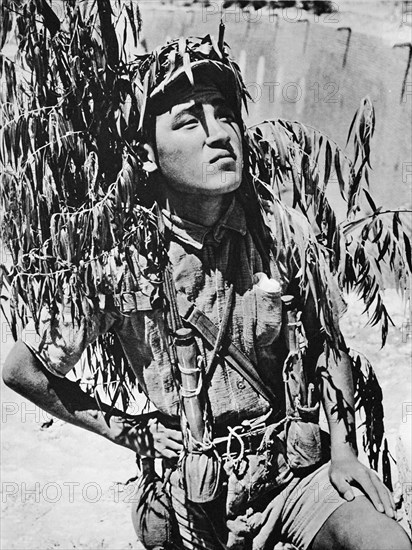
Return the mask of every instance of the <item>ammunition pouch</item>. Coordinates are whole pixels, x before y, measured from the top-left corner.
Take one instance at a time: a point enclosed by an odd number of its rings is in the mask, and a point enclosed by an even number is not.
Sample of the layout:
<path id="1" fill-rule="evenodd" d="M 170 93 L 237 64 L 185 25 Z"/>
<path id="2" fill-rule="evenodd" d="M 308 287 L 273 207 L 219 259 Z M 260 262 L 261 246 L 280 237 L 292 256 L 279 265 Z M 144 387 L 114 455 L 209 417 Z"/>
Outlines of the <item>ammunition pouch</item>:
<path id="1" fill-rule="evenodd" d="M 164 488 L 164 483 L 154 471 L 153 459 L 146 459 L 147 461 L 152 460 L 152 463 L 148 469 L 144 468 L 141 475 L 132 502 L 132 522 L 138 539 L 143 545 L 145 549 L 171 548 L 177 532 L 177 527 L 170 498 Z"/>
<path id="2" fill-rule="evenodd" d="M 233 448 L 229 441 L 228 450 L 226 454 L 224 467 L 227 477 L 227 491 L 226 510 L 228 519 L 234 518 L 245 513 L 250 506 L 259 499 L 272 495 L 286 485 L 291 479 L 293 475 L 286 461 L 286 451 L 282 436 L 284 432 L 279 433 L 279 423 L 266 427 L 262 430 L 240 433 L 237 430 L 234 438 L 233 434 L 236 429 L 231 432 L 232 440 L 236 447 L 237 453 L 230 452 L 229 448 Z"/>
<path id="3" fill-rule="evenodd" d="M 180 468 L 182 473 L 182 477 L 188 499 L 192 502 L 201 504 L 213 501 L 221 495 L 224 485 L 224 473 L 222 465 L 222 460 L 215 448 L 212 445 L 209 449 L 195 452 L 186 451 L 180 461 Z"/>
<path id="4" fill-rule="evenodd" d="M 322 461 L 323 457 L 321 432 L 319 424 L 319 402 L 314 407 L 303 407 L 296 404 L 294 414 L 287 417 L 286 424 L 286 446 L 287 460 L 290 467 L 295 473 L 305 472 L 319 465 Z"/>

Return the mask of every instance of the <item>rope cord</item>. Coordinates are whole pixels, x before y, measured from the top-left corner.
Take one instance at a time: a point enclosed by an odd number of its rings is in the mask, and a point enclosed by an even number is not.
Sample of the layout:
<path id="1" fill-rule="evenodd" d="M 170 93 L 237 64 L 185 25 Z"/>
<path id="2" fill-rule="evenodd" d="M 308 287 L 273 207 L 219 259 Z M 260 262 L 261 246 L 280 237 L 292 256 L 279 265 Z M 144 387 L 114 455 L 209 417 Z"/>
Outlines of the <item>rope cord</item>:
<path id="1" fill-rule="evenodd" d="M 185 388 L 181 385 L 180 389 L 181 395 L 182 397 L 189 398 L 195 397 L 199 395 L 202 389 L 203 379 L 201 374 L 200 374 L 198 383 L 196 388 L 191 389 L 189 388 Z M 194 373 L 194 370 L 198 370 L 200 369 L 194 369 L 189 371 Z"/>
<path id="2" fill-rule="evenodd" d="M 228 427 L 229 434 L 227 442 L 226 452 L 228 457 L 230 456 L 231 452 L 231 446 L 233 438 L 237 439 L 240 446 L 240 450 L 237 457 L 233 459 L 235 464 L 240 462 L 243 459 L 245 451 L 245 446 L 242 437 L 238 434 L 237 430 L 243 427 L 239 426 L 234 428 Z"/>

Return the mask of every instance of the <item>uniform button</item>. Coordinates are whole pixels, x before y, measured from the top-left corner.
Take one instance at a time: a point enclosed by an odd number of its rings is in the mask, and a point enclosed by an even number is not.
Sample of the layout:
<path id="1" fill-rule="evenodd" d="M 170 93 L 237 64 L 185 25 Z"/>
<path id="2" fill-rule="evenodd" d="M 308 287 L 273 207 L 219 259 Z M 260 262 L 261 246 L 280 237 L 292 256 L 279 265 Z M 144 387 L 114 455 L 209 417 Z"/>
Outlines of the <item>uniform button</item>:
<path id="1" fill-rule="evenodd" d="M 237 387 L 242 390 L 245 389 L 245 383 L 243 381 L 239 380 L 237 383 Z"/>

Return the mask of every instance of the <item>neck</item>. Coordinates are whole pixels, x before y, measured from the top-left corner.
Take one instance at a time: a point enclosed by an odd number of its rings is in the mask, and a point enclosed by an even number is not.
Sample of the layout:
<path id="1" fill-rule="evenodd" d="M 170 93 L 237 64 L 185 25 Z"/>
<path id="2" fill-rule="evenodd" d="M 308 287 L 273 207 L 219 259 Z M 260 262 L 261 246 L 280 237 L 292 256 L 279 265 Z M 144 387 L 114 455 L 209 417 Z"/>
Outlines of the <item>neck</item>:
<path id="1" fill-rule="evenodd" d="M 188 221 L 208 227 L 214 226 L 227 209 L 232 199 L 232 193 L 215 196 L 181 193 L 168 188 L 167 193 L 163 192 L 160 202 L 161 206 L 165 208 L 171 213 L 176 215 Z"/>

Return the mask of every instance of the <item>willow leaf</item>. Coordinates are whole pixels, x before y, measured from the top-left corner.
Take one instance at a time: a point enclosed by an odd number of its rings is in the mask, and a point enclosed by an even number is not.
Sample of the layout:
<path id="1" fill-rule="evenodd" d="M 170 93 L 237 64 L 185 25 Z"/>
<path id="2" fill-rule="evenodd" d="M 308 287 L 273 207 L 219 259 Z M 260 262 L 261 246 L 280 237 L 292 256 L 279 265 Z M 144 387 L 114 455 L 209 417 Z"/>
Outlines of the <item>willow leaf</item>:
<path id="1" fill-rule="evenodd" d="M 326 144 L 325 159 L 325 171 L 324 178 L 325 186 L 328 182 L 330 177 L 332 164 L 332 150 L 329 142 L 328 140 Z"/>
<path id="2" fill-rule="evenodd" d="M 381 246 L 380 247 L 380 251 L 379 255 L 377 259 L 378 262 L 382 260 L 387 252 L 390 244 L 391 240 L 390 234 L 387 232 L 385 236 L 384 240 Z"/>
<path id="3" fill-rule="evenodd" d="M 412 260 L 411 245 L 409 237 L 407 236 L 405 232 L 403 232 L 403 236 L 405 247 L 406 257 L 409 269 L 412 273 Z"/>

